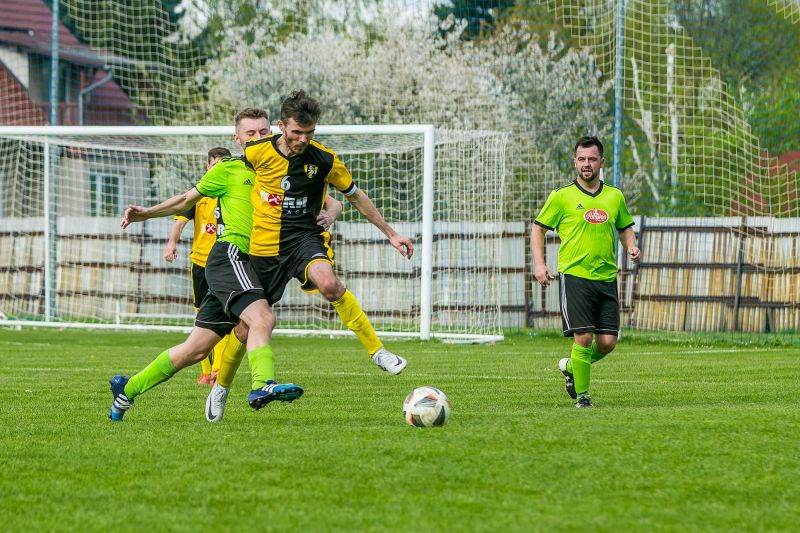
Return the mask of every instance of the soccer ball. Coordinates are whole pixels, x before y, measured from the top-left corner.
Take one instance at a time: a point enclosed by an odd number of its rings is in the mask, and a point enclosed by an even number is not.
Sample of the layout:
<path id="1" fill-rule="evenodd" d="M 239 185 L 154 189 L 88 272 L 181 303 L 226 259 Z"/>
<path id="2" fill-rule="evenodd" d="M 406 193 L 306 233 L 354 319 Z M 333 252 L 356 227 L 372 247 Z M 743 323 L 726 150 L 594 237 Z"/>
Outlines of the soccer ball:
<path id="1" fill-rule="evenodd" d="M 417 388 L 408 394 L 403 404 L 403 410 L 405 421 L 410 425 L 418 427 L 424 427 L 443 426 L 446 422 L 451 411 L 451 406 L 449 400 L 443 392 L 435 387 L 426 386 Z"/>

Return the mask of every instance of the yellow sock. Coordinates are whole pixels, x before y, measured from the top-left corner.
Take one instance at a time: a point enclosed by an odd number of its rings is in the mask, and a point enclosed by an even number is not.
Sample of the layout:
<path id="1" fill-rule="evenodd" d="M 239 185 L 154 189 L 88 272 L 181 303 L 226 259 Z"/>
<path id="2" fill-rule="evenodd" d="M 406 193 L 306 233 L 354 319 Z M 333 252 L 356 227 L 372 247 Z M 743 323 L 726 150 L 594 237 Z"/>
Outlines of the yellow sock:
<path id="1" fill-rule="evenodd" d="M 227 336 L 228 340 L 219 358 L 220 362 L 219 372 L 217 378 L 217 382 L 221 386 L 226 388 L 230 387 L 246 351 L 246 345 L 242 344 L 232 332 Z"/>
<path id="2" fill-rule="evenodd" d="M 208 356 L 201 360 L 201 373 L 204 375 L 210 375 L 212 371 L 212 364 Z"/>
<path id="3" fill-rule="evenodd" d="M 383 345 L 354 295 L 349 290 L 345 290 L 344 296 L 332 303 L 342 321 L 349 329 L 355 333 L 370 356 L 378 351 Z"/>
<path id="4" fill-rule="evenodd" d="M 222 355 L 224 352 L 231 336 L 236 336 L 231 332 L 220 340 L 214 347 L 212 351 L 213 356 L 211 368 L 212 372 L 218 372 L 220 368 L 222 361 Z"/>

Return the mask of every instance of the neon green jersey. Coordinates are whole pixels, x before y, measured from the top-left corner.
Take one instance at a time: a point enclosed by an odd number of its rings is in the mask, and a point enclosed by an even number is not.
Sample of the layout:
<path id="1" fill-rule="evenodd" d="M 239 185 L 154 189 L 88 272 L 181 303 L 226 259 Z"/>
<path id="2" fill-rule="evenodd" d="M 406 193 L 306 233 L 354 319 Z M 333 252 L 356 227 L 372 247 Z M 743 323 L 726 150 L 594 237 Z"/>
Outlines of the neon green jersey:
<path id="1" fill-rule="evenodd" d="M 601 182 L 600 187 L 595 193 L 589 193 L 578 184 L 577 180 L 552 192 L 533 223 L 550 230 L 556 230 L 561 240 L 558 257 L 558 271 L 563 274 L 567 274 L 586 279 L 610 282 L 615 280 L 617 272 L 616 247 L 613 230 L 621 231 L 634 225 L 634 221 L 627 208 L 623 194 L 619 189 Z"/>
<path id="2" fill-rule="evenodd" d="M 255 172 L 240 158 L 227 157 L 221 160 L 210 169 L 201 179 L 195 187 L 203 196 L 218 198 L 222 217 L 225 222 L 224 232 L 217 240 L 235 244 L 243 253 L 249 253 L 250 238 L 253 224 L 251 196 L 253 185 L 255 181 Z"/>

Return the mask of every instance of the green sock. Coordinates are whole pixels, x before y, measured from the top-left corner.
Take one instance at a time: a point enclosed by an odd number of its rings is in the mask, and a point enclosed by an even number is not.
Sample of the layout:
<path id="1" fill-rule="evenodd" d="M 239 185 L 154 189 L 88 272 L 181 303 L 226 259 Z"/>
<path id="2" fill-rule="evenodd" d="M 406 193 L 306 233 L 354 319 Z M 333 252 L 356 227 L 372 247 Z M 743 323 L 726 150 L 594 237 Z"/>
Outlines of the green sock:
<path id="1" fill-rule="evenodd" d="M 591 348 L 585 348 L 573 342 L 571 356 L 572 369 L 575 385 L 575 389 L 578 394 L 587 393 L 589 389 L 590 376 L 591 370 L 591 356 L 592 352 Z"/>
<path id="2" fill-rule="evenodd" d="M 590 349 L 591 349 L 591 363 L 593 364 L 599 361 L 604 358 L 607 354 L 603 354 L 598 351 L 596 342 L 593 341 L 593 342 Z"/>
<path id="3" fill-rule="evenodd" d="M 275 374 L 274 354 L 270 345 L 264 345 L 247 353 L 251 375 L 252 385 L 252 389 L 258 389 L 263 387 L 269 380 L 274 380 Z"/>
<path id="4" fill-rule="evenodd" d="M 177 371 L 173 365 L 169 357 L 168 351 L 164 351 L 154 359 L 151 363 L 138 373 L 130 378 L 124 389 L 125 394 L 130 400 L 172 377 Z"/>

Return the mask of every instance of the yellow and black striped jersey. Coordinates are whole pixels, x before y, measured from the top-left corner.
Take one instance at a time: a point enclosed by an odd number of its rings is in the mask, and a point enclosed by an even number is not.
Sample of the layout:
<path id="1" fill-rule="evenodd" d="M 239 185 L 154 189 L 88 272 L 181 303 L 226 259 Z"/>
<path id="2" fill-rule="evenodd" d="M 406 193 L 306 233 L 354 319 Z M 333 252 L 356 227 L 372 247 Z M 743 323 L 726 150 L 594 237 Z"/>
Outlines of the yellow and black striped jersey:
<path id="1" fill-rule="evenodd" d="M 189 221 L 194 219 L 194 231 L 190 257 L 192 263 L 202 267 L 206 266 L 207 258 L 213 245 L 224 229 L 224 225 L 222 221 L 217 198 L 203 197 L 189 210 L 173 217 L 177 220 Z"/>
<path id="2" fill-rule="evenodd" d="M 335 153 L 314 139 L 302 154 L 287 158 L 278 149 L 276 143 L 280 135 L 247 142 L 245 149 L 245 158 L 256 171 L 256 183 L 252 192 L 253 214 L 253 231 L 251 237 L 250 254 L 265 257 L 274 256 L 302 241 L 310 234 L 319 234 L 324 232 L 315 219 L 323 207 L 329 184 L 346 195 L 352 195 L 357 189 L 349 171 Z"/>

